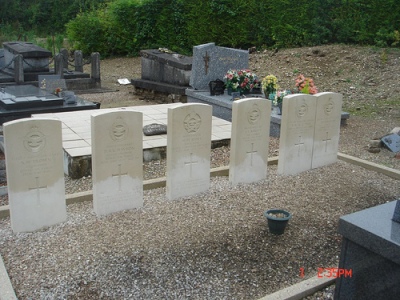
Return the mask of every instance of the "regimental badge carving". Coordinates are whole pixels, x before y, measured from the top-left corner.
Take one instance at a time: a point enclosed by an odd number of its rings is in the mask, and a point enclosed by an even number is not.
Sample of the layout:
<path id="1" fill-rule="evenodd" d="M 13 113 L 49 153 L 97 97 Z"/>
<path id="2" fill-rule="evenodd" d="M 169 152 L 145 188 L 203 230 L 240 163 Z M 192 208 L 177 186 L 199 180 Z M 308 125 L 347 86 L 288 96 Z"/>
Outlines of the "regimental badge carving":
<path id="1" fill-rule="evenodd" d="M 36 153 L 40 151 L 45 147 L 46 143 L 46 139 L 45 135 L 41 132 L 40 132 L 38 128 L 34 126 L 35 127 L 32 127 L 30 131 L 24 138 L 24 146 L 29 152 Z"/>
<path id="2" fill-rule="evenodd" d="M 184 126 L 185 130 L 189 133 L 193 133 L 197 132 L 200 127 L 201 123 L 201 117 L 196 113 L 192 112 L 186 116 L 184 120 Z"/>
<path id="3" fill-rule="evenodd" d="M 298 105 L 297 112 L 297 116 L 299 117 L 303 117 L 307 114 L 308 110 L 308 105 L 304 102 L 304 98 L 303 101 L 303 102 Z"/>
<path id="4" fill-rule="evenodd" d="M 330 115 L 333 112 L 334 108 L 334 104 L 331 98 L 330 97 L 327 103 L 326 103 L 324 107 L 324 111 L 326 115 Z"/>
<path id="5" fill-rule="evenodd" d="M 261 113 L 259 108 L 257 104 L 254 104 L 250 110 L 248 112 L 248 122 L 251 124 L 255 124 L 259 121 Z"/>
<path id="6" fill-rule="evenodd" d="M 110 130 L 110 135 L 113 140 L 125 140 L 128 134 L 128 129 L 127 125 L 121 117 L 118 117 L 113 123 Z"/>

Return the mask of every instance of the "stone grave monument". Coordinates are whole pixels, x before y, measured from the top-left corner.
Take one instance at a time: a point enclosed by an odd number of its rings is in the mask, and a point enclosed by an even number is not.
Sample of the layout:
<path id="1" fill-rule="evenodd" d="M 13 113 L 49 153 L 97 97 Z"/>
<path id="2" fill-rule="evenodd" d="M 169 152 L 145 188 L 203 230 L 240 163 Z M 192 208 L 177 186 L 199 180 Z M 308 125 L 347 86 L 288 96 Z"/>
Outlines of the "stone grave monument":
<path id="1" fill-rule="evenodd" d="M 65 221 L 67 217 L 66 210 L 62 144 L 61 131 L 61 122 L 57 120 L 45 119 L 25 119 L 8 122 L 4 124 L 4 139 L 6 162 L 6 167 L 11 223 L 13 232 L 30 232 Z"/>
<path id="2" fill-rule="evenodd" d="M 279 150 L 278 173 L 288 175 L 293 175 L 310 169 L 319 167 L 333 163 L 337 160 L 338 144 L 339 140 L 342 98 L 342 94 L 332 93 L 320 93 L 315 95 L 299 94 L 294 94 L 284 97 Z"/>
<path id="3" fill-rule="evenodd" d="M 186 93 L 189 103 L 199 103 L 212 105 L 213 109 L 213 115 L 220 118 L 230 121 L 232 120 L 232 96 L 227 94 L 211 96 L 209 85 L 210 81 L 223 80 L 226 73 L 229 69 L 247 69 L 248 65 L 249 55 L 248 51 L 230 48 L 216 46 L 213 42 L 208 44 L 200 45 L 193 47 L 193 57 L 192 74 L 190 80 L 190 85 L 192 88 L 187 89 Z M 261 95 L 248 95 L 247 98 L 261 97 Z"/>
<path id="4" fill-rule="evenodd" d="M 141 61 L 141 79 L 131 79 L 132 86 L 134 85 L 136 93 L 143 93 L 146 91 L 160 93 L 166 95 L 171 95 L 173 102 L 187 102 L 186 99 L 185 90 L 189 87 L 192 65 L 192 57 L 190 57 L 173 52 L 166 49 L 150 49 L 140 51 Z"/>
<path id="5" fill-rule="evenodd" d="M 99 104 L 76 97 L 74 97 L 74 102 L 67 102 L 64 96 L 56 94 L 32 85 L 11 85 L 0 89 L 0 124 L 9 121 L 29 117 L 33 114 L 55 112 L 59 112 L 85 110 L 97 109 L 100 108 Z"/>
<path id="6" fill-rule="evenodd" d="M 93 203 L 95 213 L 99 216 L 108 214 L 123 210 L 142 207 L 143 203 L 143 140 L 142 128 L 143 118 L 141 112 L 119 110 L 119 111 L 92 114 L 91 119 L 92 145 L 92 167 L 93 189 Z"/>
<path id="7" fill-rule="evenodd" d="M 230 153 L 229 180 L 233 185 L 240 183 L 249 183 L 265 179 L 267 175 L 268 152 L 269 144 L 269 133 L 271 105 L 271 101 L 267 101 L 264 99 L 246 99 L 234 101 L 232 108 L 232 131 Z"/>
<path id="8" fill-rule="evenodd" d="M 397 201 L 394 201 L 373 207 L 341 217 L 339 220 L 339 232 L 343 237 L 338 271 L 342 274 L 336 278 L 335 299 L 398 299 L 400 294 L 400 224 L 394 220 L 392 218 L 396 208 Z"/>
<path id="9" fill-rule="evenodd" d="M 210 165 L 211 141 L 212 106 L 201 104 L 187 104 L 185 105 L 168 109 L 168 115 L 167 154 L 167 178 L 166 182 L 167 198 L 172 201 L 177 198 L 191 195 L 208 190 L 210 185 Z"/>

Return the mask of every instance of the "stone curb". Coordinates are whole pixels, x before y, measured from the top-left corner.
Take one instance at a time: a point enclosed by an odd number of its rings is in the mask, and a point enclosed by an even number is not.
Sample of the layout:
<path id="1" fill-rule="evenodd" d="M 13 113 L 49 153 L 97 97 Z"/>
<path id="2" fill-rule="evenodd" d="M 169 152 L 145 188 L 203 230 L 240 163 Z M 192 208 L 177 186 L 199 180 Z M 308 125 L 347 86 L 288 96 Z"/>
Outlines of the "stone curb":
<path id="1" fill-rule="evenodd" d="M 4 265 L 3 259 L 2 258 L 0 254 L 0 300 L 17 300 L 17 298 L 12 286 L 11 282 L 8 276 L 8 274 Z"/>
<path id="2" fill-rule="evenodd" d="M 259 299 L 260 300 L 299 300 L 303 298 L 311 295 L 325 287 L 330 285 L 335 282 L 335 278 L 322 278 L 317 275 L 316 276 L 298 283 L 276 292 Z"/>

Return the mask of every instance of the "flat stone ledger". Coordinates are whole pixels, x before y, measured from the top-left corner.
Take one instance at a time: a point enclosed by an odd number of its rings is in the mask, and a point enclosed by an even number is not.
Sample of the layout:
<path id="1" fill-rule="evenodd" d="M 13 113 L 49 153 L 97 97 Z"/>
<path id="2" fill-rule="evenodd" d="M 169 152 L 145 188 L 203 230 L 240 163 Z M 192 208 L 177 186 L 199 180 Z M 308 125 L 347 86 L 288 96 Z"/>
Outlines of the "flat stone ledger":
<path id="1" fill-rule="evenodd" d="M 43 90 L 32 85 L 19 85 L 15 86 L 8 86 L 4 88 L 4 90 L 0 91 L 0 107 L 9 110 L 44 107 L 53 106 L 58 106 L 63 105 L 64 101 L 62 98 L 45 90 Z"/>
<path id="2" fill-rule="evenodd" d="M 324 93 L 315 94 L 317 106 L 315 121 L 314 139 L 312 157 L 312 168 L 316 168 L 337 162 L 337 156 L 339 143 L 342 103 L 342 95 L 337 93 L 324 92 Z"/>
<path id="3" fill-rule="evenodd" d="M 174 108 L 168 108 L 168 115 L 167 156 L 167 178 L 166 182 L 167 198 L 173 200 L 181 197 L 188 196 L 209 190 L 210 184 L 210 159 L 211 147 L 212 107 L 208 105 L 198 104 L 187 104 Z"/>
<path id="4" fill-rule="evenodd" d="M 122 110 L 118 111 L 92 114 L 91 119 L 92 151 L 93 204 L 95 213 L 99 216 L 105 215 L 128 209 L 143 207 L 143 135 L 142 131 L 143 117 L 141 112 L 127 111 Z"/>
<path id="5" fill-rule="evenodd" d="M 212 107 L 213 116 L 232 122 L 232 105 L 234 101 L 232 101 L 232 96 L 227 94 L 211 96 L 209 91 L 199 91 L 192 89 L 187 89 L 186 94 L 188 97 L 188 103 L 199 103 L 213 106 Z M 258 94 L 249 94 L 244 96 L 243 95 L 243 99 L 258 98 L 267 100 Z"/>
<path id="6" fill-rule="evenodd" d="M 209 82 L 218 79 L 222 80 L 226 73 L 230 69 L 244 69 L 248 68 L 249 55 L 248 51 L 230 48 L 215 46 L 215 43 L 209 43 L 207 44 L 199 45 L 193 47 L 193 57 L 192 74 L 190 80 L 190 86 L 197 90 L 209 90 Z"/>
<path id="7" fill-rule="evenodd" d="M 267 175 L 268 152 L 269 146 L 269 132 L 270 122 L 271 102 L 264 99 L 255 99 L 246 99 L 234 101 L 232 109 L 232 129 L 229 174 L 229 181 L 234 185 L 241 183 L 249 183 L 265 179 Z"/>
<path id="8" fill-rule="evenodd" d="M 13 60 L 15 56 L 19 54 L 23 56 L 24 61 L 23 64 L 23 68 L 24 72 L 49 72 L 49 60 L 52 55 L 51 51 L 49 51 L 32 43 L 26 42 L 3 42 L 4 51 L 5 65 L 11 64 L 9 68 L 14 69 L 14 64 Z"/>
<path id="9" fill-rule="evenodd" d="M 311 169 L 312 165 L 312 156 L 313 150 L 316 109 L 316 104 L 317 98 L 311 95 L 301 94 L 293 94 L 285 97 L 283 101 L 283 106 L 281 130 L 279 149 L 278 174 L 292 175 Z"/>
<path id="10" fill-rule="evenodd" d="M 30 232 L 65 221 L 67 217 L 66 210 L 62 143 L 61 122 L 57 120 L 45 119 L 24 119 L 4 123 L 4 139 L 8 190 L 10 207 L 11 227 L 14 232 Z"/>
<path id="11" fill-rule="evenodd" d="M 351 276 L 341 276 L 336 279 L 335 299 L 398 299 L 400 292 L 400 224 L 391 220 L 397 201 L 393 201 L 341 217 L 339 221 L 339 232 L 343 237 L 342 246 L 339 264 L 339 270 L 343 269 L 351 272 Z"/>

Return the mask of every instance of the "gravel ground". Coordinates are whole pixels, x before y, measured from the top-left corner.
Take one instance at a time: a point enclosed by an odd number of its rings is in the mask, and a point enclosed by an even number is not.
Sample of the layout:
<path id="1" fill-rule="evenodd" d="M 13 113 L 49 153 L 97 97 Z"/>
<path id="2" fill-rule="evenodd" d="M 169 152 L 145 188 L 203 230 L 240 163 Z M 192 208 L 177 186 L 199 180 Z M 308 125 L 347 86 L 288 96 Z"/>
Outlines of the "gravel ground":
<path id="1" fill-rule="evenodd" d="M 270 166 L 268 179 L 260 182 L 231 188 L 226 177 L 213 178 L 208 192 L 174 201 L 166 201 L 164 188 L 144 192 L 144 208 L 127 211 L 100 218 L 94 214 L 91 203 L 69 204 L 67 222 L 34 233 L 12 234 L 9 218 L 0 220 L 0 251 L 19 299 L 256 299 L 302 280 L 299 276 L 300 268 L 305 268 L 306 279 L 316 274 L 319 267 L 337 267 L 341 238 L 337 231 L 337 223 L 340 216 L 400 198 L 399 182 L 382 175 L 340 161 L 330 166 L 305 172 L 296 176 L 276 175 L 276 166 Z M 386 66 L 379 66 L 379 53 L 369 59 L 365 58 L 365 50 L 358 48 L 353 50 L 345 46 L 334 46 L 330 48 L 308 49 L 290 49 L 277 52 L 258 53 L 251 56 L 250 65 L 259 75 L 275 74 L 284 81 L 293 82 L 295 68 L 314 78 L 321 89 L 344 93 L 345 108 L 359 108 L 362 113 L 370 100 L 389 97 L 398 90 L 398 72 L 394 69 L 398 64 L 398 57 L 389 53 Z M 369 140 L 388 134 L 394 127 L 400 127 L 399 106 L 382 106 L 378 113 L 367 116 L 352 116 L 342 129 L 338 151 L 400 170 L 400 159 L 395 159 L 393 153 L 383 147 L 379 153 L 368 153 Z M 102 102 L 102 108 L 132 105 L 150 105 L 158 103 L 134 95 L 132 86 L 121 86 L 116 83 L 117 78 L 140 78 L 140 58 L 116 58 L 102 61 L 102 85 L 117 92 L 81 95 L 86 99 Z M 283 236 L 275 236 L 269 233 L 263 213 L 268 208 L 285 208 L 294 214 Z M 165 175 L 165 160 L 144 163 L 144 179 L 157 178 Z M 72 180 L 66 176 L 66 189 L 68 194 L 91 189 L 91 177 Z M 229 147 L 212 149 L 212 167 L 229 165 Z M 306 299 L 332 299 L 334 285 L 318 292 Z M 269 156 L 278 156 L 279 139 L 271 138 Z M 333 67 L 329 70 L 321 69 L 334 59 Z M 1 197 L 0 205 L 8 204 L 7 197 Z M 379 93 L 373 94 L 378 83 L 382 87 Z M 386 80 L 378 80 L 379 75 Z"/>
<path id="2" fill-rule="evenodd" d="M 1 253 L 19 299 L 238 299 L 255 299 L 298 282 L 300 268 L 305 268 L 305 279 L 315 275 L 319 267 L 337 266 L 341 240 L 337 232 L 337 221 L 340 216 L 395 199 L 399 196 L 398 182 L 385 176 L 339 161 L 333 165 L 305 172 L 296 176 L 282 176 L 276 174 L 276 166 L 270 166 L 268 179 L 257 183 L 242 185 L 232 188 L 225 177 L 212 179 L 210 191 L 191 197 L 186 197 L 176 201 L 166 201 L 165 188 L 145 191 L 144 207 L 137 210 L 126 211 L 100 218 L 95 216 L 90 202 L 68 205 L 68 222 L 34 233 L 12 234 L 9 219 L 0 220 L 0 239 Z M 268 232 L 263 212 L 267 209 L 276 207 L 288 210 L 294 214 L 283 236 L 273 236 Z"/>

